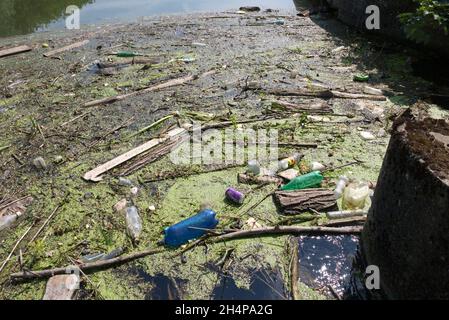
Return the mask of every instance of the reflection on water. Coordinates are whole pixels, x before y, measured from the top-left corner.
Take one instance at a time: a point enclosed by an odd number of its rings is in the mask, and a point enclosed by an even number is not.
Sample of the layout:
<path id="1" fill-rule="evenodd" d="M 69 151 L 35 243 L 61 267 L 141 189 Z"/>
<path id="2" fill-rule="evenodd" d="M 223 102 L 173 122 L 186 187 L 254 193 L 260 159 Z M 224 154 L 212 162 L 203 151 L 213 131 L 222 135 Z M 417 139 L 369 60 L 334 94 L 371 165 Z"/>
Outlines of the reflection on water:
<path id="1" fill-rule="evenodd" d="M 342 297 L 349 298 L 354 298 L 354 289 L 353 264 L 357 254 L 359 239 L 355 236 L 303 236 L 299 238 L 300 275 L 300 280 L 309 286 L 318 289 L 323 289 L 329 293 L 329 286 Z"/>
<path id="2" fill-rule="evenodd" d="M 94 1 L 95 0 L 0 0 L 0 36 L 6 36 L 31 33 L 39 28 L 44 28 L 50 23 L 63 17 L 67 6 L 71 5 L 75 5 L 81 8 L 85 5 Z"/>
<path id="3" fill-rule="evenodd" d="M 236 9 L 243 5 L 259 6 L 263 8 L 284 9 L 293 9 L 305 0 L 229 0 L 225 1 L 219 0 L 0 0 L 0 37 L 30 33 L 37 30 L 44 30 L 64 27 L 66 6 L 75 5 L 81 9 L 81 24 L 91 24 L 109 21 L 132 21 L 139 17 L 157 15 L 206 11 L 210 12 Z"/>

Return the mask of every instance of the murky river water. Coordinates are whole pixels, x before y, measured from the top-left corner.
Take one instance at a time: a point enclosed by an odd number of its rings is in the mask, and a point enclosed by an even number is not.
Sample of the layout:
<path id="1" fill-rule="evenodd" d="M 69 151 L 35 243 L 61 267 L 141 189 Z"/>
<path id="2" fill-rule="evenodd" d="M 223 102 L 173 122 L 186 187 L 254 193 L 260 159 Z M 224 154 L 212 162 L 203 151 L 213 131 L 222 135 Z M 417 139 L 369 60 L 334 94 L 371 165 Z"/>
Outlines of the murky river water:
<path id="1" fill-rule="evenodd" d="M 140 17 L 158 15 L 174 14 L 198 12 L 218 12 L 237 9 L 241 6 L 254 5 L 263 8 L 281 9 L 285 10 L 294 9 L 296 4 L 304 1 L 302 0 L 217 0 L 0 0 L 0 37 L 31 33 L 37 31 L 65 28 L 65 9 L 70 5 L 75 5 L 80 8 L 80 25 L 122 21 L 134 21 Z"/>

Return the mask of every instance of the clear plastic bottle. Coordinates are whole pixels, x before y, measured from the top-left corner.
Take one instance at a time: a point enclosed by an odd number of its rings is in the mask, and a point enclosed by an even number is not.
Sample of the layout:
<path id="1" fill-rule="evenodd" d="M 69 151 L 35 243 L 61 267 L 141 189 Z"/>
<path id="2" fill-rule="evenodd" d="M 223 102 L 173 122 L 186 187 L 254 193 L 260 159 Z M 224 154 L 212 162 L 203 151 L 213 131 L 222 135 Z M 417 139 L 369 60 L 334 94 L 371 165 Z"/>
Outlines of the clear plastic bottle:
<path id="1" fill-rule="evenodd" d="M 349 180 L 346 176 L 340 176 L 335 188 L 334 193 L 337 199 L 338 199 L 342 196 L 347 184 Z"/>
<path id="2" fill-rule="evenodd" d="M 248 172 L 253 174 L 255 175 L 259 175 L 261 170 L 259 162 L 256 160 L 250 160 L 248 163 Z"/>
<path id="3" fill-rule="evenodd" d="M 368 183 L 360 181 L 356 182 L 353 182 L 348 185 L 344 191 L 343 195 L 342 204 L 343 210 L 354 210 L 366 208 L 365 207 L 367 203 L 367 199 L 370 195 L 370 191 Z"/>
<path id="4" fill-rule="evenodd" d="M 135 206 L 131 206 L 131 207 L 126 208 L 126 220 L 128 232 L 134 241 L 138 240 L 140 235 L 142 231 L 142 220 L 140 216 L 139 215 L 138 210 Z"/>
<path id="5" fill-rule="evenodd" d="M 301 160 L 302 156 L 301 154 L 297 153 L 296 153 L 290 157 L 283 159 L 278 163 L 278 170 L 280 171 L 287 170 L 287 169 L 292 167 L 298 163 Z"/>

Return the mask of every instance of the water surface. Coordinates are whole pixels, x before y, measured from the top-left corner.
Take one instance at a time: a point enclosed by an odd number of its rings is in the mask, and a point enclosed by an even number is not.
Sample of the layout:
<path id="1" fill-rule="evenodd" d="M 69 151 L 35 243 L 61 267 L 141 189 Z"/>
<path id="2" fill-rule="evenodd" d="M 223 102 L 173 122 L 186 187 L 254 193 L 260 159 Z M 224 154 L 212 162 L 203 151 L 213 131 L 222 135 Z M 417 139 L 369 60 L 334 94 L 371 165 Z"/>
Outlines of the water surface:
<path id="1" fill-rule="evenodd" d="M 301 2 L 302 0 L 220 0 L 0 0 L 0 37 L 32 33 L 38 31 L 65 28 L 66 8 L 70 5 L 77 5 L 80 9 L 80 24 L 94 24 L 112 22 L 123 22 L 136 21 L 139 17 L 200 12 L 220 12 L 228 10 L 237 10 L 240 6 L 253 5 L 265 9 L 269 8 L 287 10 L 295 8 L 295 3 Z"/>

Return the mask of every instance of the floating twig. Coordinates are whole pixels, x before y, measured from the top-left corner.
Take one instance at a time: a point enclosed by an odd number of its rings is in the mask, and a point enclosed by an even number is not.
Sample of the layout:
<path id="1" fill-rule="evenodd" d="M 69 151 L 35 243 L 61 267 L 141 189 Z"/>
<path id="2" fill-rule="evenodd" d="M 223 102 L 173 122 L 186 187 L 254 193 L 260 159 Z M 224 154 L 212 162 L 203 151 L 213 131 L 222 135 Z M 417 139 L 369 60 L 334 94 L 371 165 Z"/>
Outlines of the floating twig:
<path id="1" fill-rule="evenodd" d="M 359 226 L 349 227 L 334 228 L 328 227 L 313 227 L 291 226 L 278 226 L 276 227 L 270 227 L 248 230 L 244 230 L 230 233 L 216 237 L 211 239 L 211 242 L 214 243 L 238 239 L 254 237 L 258 236 L 279 235 L 283 235 L 290 234 L 294 235 L 301 234 L 360 234 L 364 227 Z"/>

